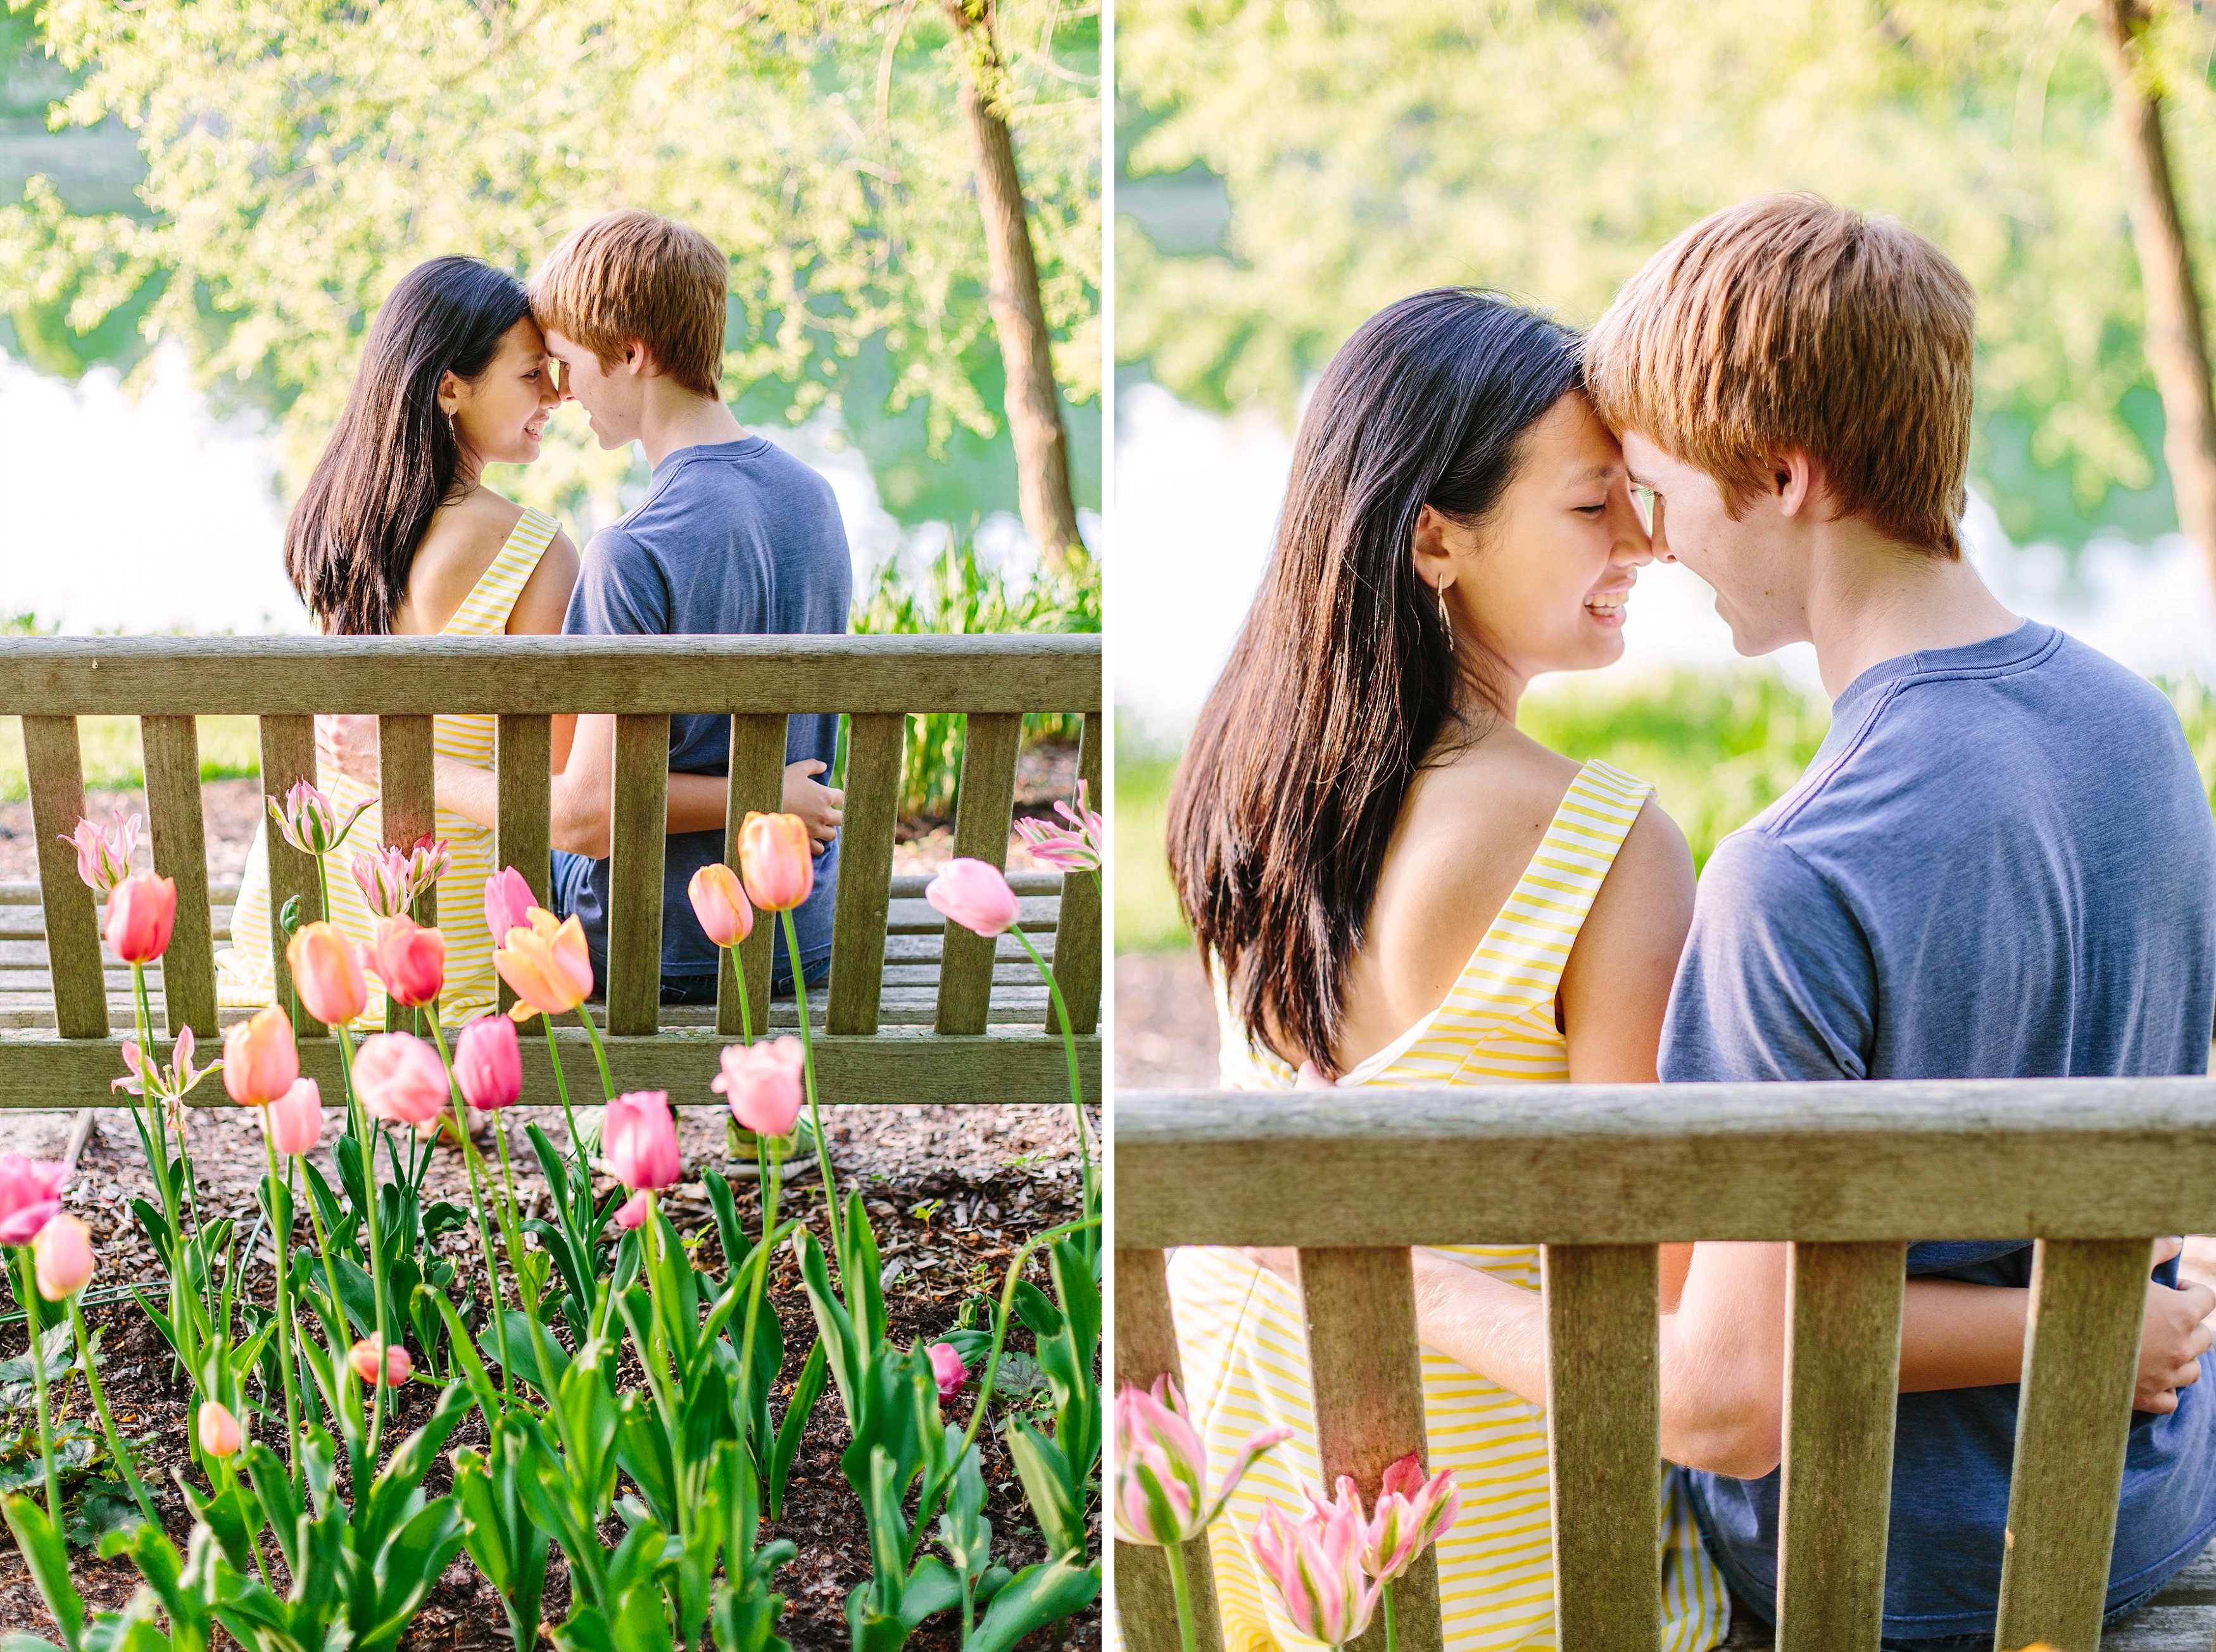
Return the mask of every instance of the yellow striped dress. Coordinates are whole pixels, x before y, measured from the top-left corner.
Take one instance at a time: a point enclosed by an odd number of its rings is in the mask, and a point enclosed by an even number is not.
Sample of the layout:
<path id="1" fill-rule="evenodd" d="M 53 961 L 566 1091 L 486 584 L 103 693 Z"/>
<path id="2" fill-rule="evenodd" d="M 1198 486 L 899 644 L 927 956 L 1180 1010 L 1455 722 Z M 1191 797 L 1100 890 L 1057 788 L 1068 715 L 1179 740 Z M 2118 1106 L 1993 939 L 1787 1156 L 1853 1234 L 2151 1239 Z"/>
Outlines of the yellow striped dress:
<path id="1" fill-rule="evenodd" d="M 1342 1085 L 1424 1086 L 1567 1081 L 1567 1047 L 1554 1012 L 1560 975 L 1592 900 L 1651 788 L 1596 761 L 1576 775 L 1528 868 L 1440 1007 L 1343 1077 Z M 1214 1483 L 1254 1429 L 1286 1426 L 1293 1437 L 1256 1462 L 1209 1533 L 1227 1646 L 1234 1652 L 1313 1647 L 1277 1611 L 1253 1563 L 1248 1537 L 1268 1502 L 1299 1510 L 1302 1486 L 1322 1487 L 1313 1430 L 1308 1363 L 1299 1302 L 1294 1288 L 1231 1250 L 1186 1247 L 1173 1254 L 1169 1276 L 1187 1396 L 1207 1444 Z M 1446 1647 L 1452 1652 L 1555 1648 L 1545 1420 L 1542 1410 L 1427 1347 L 1421 1351 L 1429 1467 L 1453 1471 L 1462 1512 L 1437 1547 Z M 1719 1572 L 1700 1547 L 1685 1493 L 1665 1476 L 1659 1527 L 1664 1568 L 1662 1646 L 1668 1652 L 1706 1652 L 1729 1630 L 1729 1598 Z M 1296 1072 L 1248 1038 L 1217 983 L 1223 1082 L 1231 1088 L 1294 1088 Z M 1536 1292 L 1540 1284 L 1539 1251 L 1532 1247 L 1456 1246 L 1449 1253 L 1497 1277 Z"/>
<path id="2" fill-rule="evenodd" d="M 493 833 L 457 814 L 440 810 L 435 831 L 452 848 L 451 865 L 438 884 L 437 918 L 447 947 L 440 1018 L 450 1028 L 492 1007 L 497 996 L 493 942 L 483 915 L 483 885 L 495 868 Z M 274 991 L 267 836 L 273 823 L 264 817 L 250 848 L 231 924 L 231 945 L 217 956 L 219 1005 L 252 1009 L 270 1004 Z M 440 634 L 447 636 L 503 635 L 514 604 L 559 527 L 553 520 L 526 509 L 502 547 Z M 342 846 L 324 857 L 333 919 L 350 938 L 366 945 L 372 938 L 374 920 L 349 868 L 355 854 L 374 852 L 382 843 L 381 810 L 373 791 L 342 776 L 323 787 L 342 819 L 366 799 L 369 804 Z M 490 715 L 438 715 L 434 720 L 434 754 L 489 769 L 493 766 L 496 719 Z M 379 1031 L 386 1020 L 384 992 L 372 977 L 369 1002 L 356 1028 Z"/>

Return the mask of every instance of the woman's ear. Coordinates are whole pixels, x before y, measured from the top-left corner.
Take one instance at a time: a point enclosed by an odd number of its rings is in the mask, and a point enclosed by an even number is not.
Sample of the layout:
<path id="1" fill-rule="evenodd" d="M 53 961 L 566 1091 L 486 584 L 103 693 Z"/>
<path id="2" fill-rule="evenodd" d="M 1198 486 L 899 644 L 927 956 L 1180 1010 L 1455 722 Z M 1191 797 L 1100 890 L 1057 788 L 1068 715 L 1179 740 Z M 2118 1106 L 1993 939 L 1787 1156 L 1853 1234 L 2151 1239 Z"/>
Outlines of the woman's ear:
<path id="1" fill-rule="evenodd" d="M 1412 564 L 1425 588 L 1435 591 L 1455 582 L 1454 556 L 1446 541 L 1449 520 L 1428 503 L 1421 506 L 1411 537 Z"/>
<path id="2" fill-rule="evenodd" d="M 463 383 L 451 370 L 442 373 L 438 388 L 436 399 L 441 412 L 451 417 L 458 409 L 464 388 Z"/>

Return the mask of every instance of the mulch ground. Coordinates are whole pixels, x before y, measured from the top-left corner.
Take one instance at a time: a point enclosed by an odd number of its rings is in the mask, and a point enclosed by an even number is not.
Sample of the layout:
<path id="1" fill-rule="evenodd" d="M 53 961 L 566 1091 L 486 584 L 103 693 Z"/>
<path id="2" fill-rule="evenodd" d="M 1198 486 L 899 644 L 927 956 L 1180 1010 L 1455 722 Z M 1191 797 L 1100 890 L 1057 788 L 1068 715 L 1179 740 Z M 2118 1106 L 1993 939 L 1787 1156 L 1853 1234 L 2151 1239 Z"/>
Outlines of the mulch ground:
<path id="1" fill-rule="evenodd" d="M 885 1294 L 895 1340 L 932 1341 L 952 1328 L 966 1298 L 997 1294 L 1009 1260 L 1026 1237 L 1077 1215 L 1080 1194 L 1073 1125 L 1066 1108 L 889 1106 L 826 1108 L 825 1125 L 840 1187 L 865 1193 L 890 1279 Z M 845 1597 L 868 1573 L 866 1531 L 859 1501 L 837 1466 L 846 1433 L 835 1390 L 828 1385 L 810 1421 L 790 1481 L 783 1520 L 765 1528 L 764 1541 L 790 1538 L 800 1554 L 774 1581 L 788 1601 L 781 1631 L 798 1648 L 846 1647 Z M 133 1439 L 144 1478 L 159 1489 L 165 1526 L 181 1546 L 191 1524 L 171 1472 L 189 1466 L 185 1441 L 189 1397 L 156 1327 L 126 1302 L 88 1310 L 103 1336 L 102 1371 L 120 1428 Z M 65 1201 L 93 1228 L 101 1267 L 92 1293 L 128 1281 L 158 1284 L 159 1269 L 127 1202 L 153 1193 L 128 1116 L 103 1111 Z M 191 1142 L 203 1203 L 210 1216 L 235 1215 L 249 1229 L 262 1156 L 256 1125 L 239 1113 L 209 1108 L 191 1116 Z M 402 1644 L 407 1652 L 508 1648 L 510 1642 L 496 1593 L 464 1554 L 450 1567 Z M 988 1427 L 979 1431 L 998 1561 L 1018 1569 L 1044 1556 L 1007 1453 Z M 786 1342 L 781 1402 L 816 1335 L 811 1311 L 791 1254 L 781 1254 L 770 1285 Z M 0 1551 L 0 1629 L 55 1632 L 13 1546 Z M 73 1552 L 74 1575 L 90 1605 L 119 1607 L 138 1583 L 130 1562 Z M 725 1164 L 723 1113 L 702 1107 L 683 1114 L 682 1139 L 688 1170 Z M 539 1122 L 560 1143 L 560 1117 L 519 1108 L 509 1113 L 522 1202 L 545 1211 L 545 1192 L 521 1132 L 525 1121 Z M 1099 1606 L 1025 1643 L 1031 1651 L 1095 1652 L 1101 1635 Z M 713 1223 L 698 1180 L 664 1196 L 680 1230 L 708 1234 L 704 1258 L 716 1255 Z M 787 1184 L 779 1214 L 803 1217 L 827 1244 L 822 1197 L 812 1175 Z M 466 1201 L 466 1178 L 459 1152 L 440 1150 L 426 1181 L 426 1194 Z M 921 1652 L 945 1652 L 959 1643 L 951 1614 L 927 1622 L 910 1643 Z M 556 1623 L 567 1612 L 567 1572 L 557 1546 L 551 1560 L 544 1617 Z M 265 1237 L 243 1271 L 245 1288 L 268 1300 L 272 1254 Z M 438 1244 L 465 1276 L 483 1269 L 471 1235 L 458 1232 Z M 435 1390 L 421 1384 L 407 1389 L 403 1427 L 429 1415 Z M 743 1224 L 758 1231 L 759 1200 L 751 1186 L 732 1179 Z M 91 1415 L 83 1384 L 71 1379 L 64 1414 Z M 483 1421 L 473 1414 L 448 1447 L 483 1442 Z M 0 1354 L 23 1348 L 21 1324 L 0 1331 Z M 947 1409 L 950 1421 L 967 1421 L 974 1387 Z M 442 1463 L 425 1485 L 432 1497 L 446 1489 L 450 1472 Z M 256 1430 L 272 1441 L 283 1434 L 281 1415 Z M 1019 1324 L 1010 1347 L 1028 1347 Z"/>

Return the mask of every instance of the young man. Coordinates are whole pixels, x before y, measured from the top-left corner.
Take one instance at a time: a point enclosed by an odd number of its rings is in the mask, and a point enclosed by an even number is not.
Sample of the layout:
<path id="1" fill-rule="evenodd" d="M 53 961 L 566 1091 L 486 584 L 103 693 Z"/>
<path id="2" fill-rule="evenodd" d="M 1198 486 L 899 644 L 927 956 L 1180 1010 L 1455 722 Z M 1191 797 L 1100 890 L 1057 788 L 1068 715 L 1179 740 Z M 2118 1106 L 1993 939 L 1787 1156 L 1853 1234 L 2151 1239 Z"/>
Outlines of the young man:
<path id="1" fill-rule="evenodd" d="M 1624 288 L 1587 342 L 1590 390 L 1651 503 L 1654 551 L 1702 576 L 1744 655 L 1809 640 L 1834 705 L 1832 729 L 1801 780 L 1708 860 L 1665 1027 L 1659 1072 L 1667 1082 L 2203 1074 L 2216 1010 L 2216 828 L 2174 712 L 2149 684 L 2049 626 L 2019 620 L 1985 589 L 1960 547 L 1971 418 L 1973 293 L 1942 252 L 1901 225 L 1803 197 L 1770 197 L 1714 215 L 1663 249 Z M 1989 1647 L 2004 1546 L 2018 1363 L 1965 1352 L 1964 1385 L 1900 1398 L 1887 1577 L 1887 1646 Z M 1682 1307 L 1733 1332 L 1718 1387 L 1715 1458 L 1733 1471 L 1691 1476 L 1705 1536 L 1741 1597 L 1761 1611 L 1774 1599 L 1779 1510 L 1776 1432 L 1782 1372 L 1782 1247 L 1700 1246 Z M 2150 1288 L 2150 1328 L 2193 1326 L 2170 1390 L 2134 1418 L 2108 1599 L 2116 1614 L 2153 1593 L 2216 1532 L 2216 1384 L 2201 1382 L 2208 1292 Z M 1909 1271 L 1989 1285 L 2028 1285 L 2029 1244 L 1912 1245 Z M 1966 1292 L 1966 1315 L 2015 1297 Z M 1965 1319 L 1963 1345 L 1995 1346 Z"/>
<path id="2" fill-rule="evenodd" d="M 564 240 L 532 281 L 532 299 L 563 397 L 582 405 L 603 449 L 640 443 L 653 472 L 646 498 L 588 544 L 563 629 L 585 635 L 844 633 L 853 581 L 848 546 L 829 484 L 803 464 L 742 428 L 720 398 L 729 262 L 699 232 L 638 209 L 605 214 Z M 714 1002 L 719 957 L 692 912 L 686 888 L 695 870 L 723 856 L 729 724 L 724 716 L 672 717 L 662 991 L 665 1002 Z M 582 716 L 551 801 L 556 911 L 579 916 L 604 981 L 614 718 Z M 788 719 L 786 808 L 808 818 L 819 845 L 814 891 L 795 915 L 803 977 L 815 983 L 828 972 L 838 863 L 835 834 L 840 796 L 808 778 L 828 771 L 835 753 L 837 716 L 809 713 Z M 775 990 L 788 990 L 792 973 L 781 933 L 776 940 Z"/>

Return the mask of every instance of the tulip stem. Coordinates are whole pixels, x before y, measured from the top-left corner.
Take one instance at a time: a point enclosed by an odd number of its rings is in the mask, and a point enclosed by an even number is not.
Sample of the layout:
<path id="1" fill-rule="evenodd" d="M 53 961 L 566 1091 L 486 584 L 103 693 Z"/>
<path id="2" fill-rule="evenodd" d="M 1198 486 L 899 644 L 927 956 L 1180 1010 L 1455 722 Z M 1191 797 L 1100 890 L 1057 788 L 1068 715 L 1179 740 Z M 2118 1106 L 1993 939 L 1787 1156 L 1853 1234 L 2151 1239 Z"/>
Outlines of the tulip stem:
<path id="1" fill-rule="evenodd" d="M 581 1002 L 576 1010 L 592 1045 L 602 1082 L 605 1099 L 612 1100 L 616 1094 L 600 1034 L 585 1004 Z"/>
<path id="2" fill-rule="evenodd" d="M 95 1365 L 93 1353 L 81 1312 L 77 1293 L 69 1298 L 70 1312 L 83 1372 L 108 1447 L 143 1516 L 158 1531 L 162 1526 L 153 1500 L 137 1473 L 130 1453 L 114 1426 Z"/>
<path id="3" fill-rule="evenodd" d="M 1165 1554 L 1171 1577 L 1173 1601 L 1179 1622 L 1183 1652 L 1197 1652 L 1196 1628 L 1193 1622 L 1190 1586 L 1181 1544 L 1173 1543 L 1165 1545 Z"/>
<path id="4" fill-rule="evenodd" d="M 563 1111 L 570 1149 L 578 1157 L 581 1167 L 583 1161 L 582 1145 L 566 1084 L 566 1079 L 555 1035 L 551 1015 L 541 1015 L 561 1107 Z"/>
<path id="5" fill-rule="evenodd" d="M 270 1216 L 274 1229 L 280 1204 L 285 1216 L 281 1228 L 275 1235 L 275 1286 L 280 1361 L 288 1433 L 287 1452 L 289 1466 L 296 1483 L 305 1489 L 305 1474 L 299 1462 L 300 1418 L 292 1351 L 288 1265 L 292 1225 L 292 1215 L 289 1186 L 280 1180 L 274 1147 L 268 1132 L 268 1115 L 265 1103 L 262 1118 L 270 1182 Z"/>
<path id="6" fill-rule="evenodd" d="M 36 1416 L 42 1457 L 49 1515 L 58 1534 L 63 1530 L 58 1478 L 54 1468 L 49 1400 L 42 1336 L 36 1305 L 39 1297 L 28 1245 L 15 1247 L 19 1289 L 24 1305 L 36 1404 Z"/>
<path id="7" fill-rule="evenodd" d="M 506 1335 L 504 1309 L 481 1188 L 481 1165 L 468 1129 L 463 1095 L 445 1042 L 439 1016 L 434 1013 L 428 1017 L 432 1036 L 447 1074 L 454 1120 L 467 1171 L 489 1291 L 489 1313 L 502 1368 L 503 1396 L 509 1404 L 513 1403 L 512 1371 Z"/>
<path id="8" fill-rule="evenodd" d="M 381 1357 L 386 1347 L 386 1273 L 379 1235 L 379 1196 L 375 1168 L 375 1152 L 382 1132 L 375 1121 L 369 1121 L 367 1143 L 361 1156 L 364 1180 L 364 1217 L 372 1270 L 375 1322 L 372 1335 Z M 371 1399 L 373 1409 L 368 1442 L 368 1460 L 374 1469 L 385 1415 L 388 1384 L 381 1381 L 371 1384 Z M 350 1106 L 355 1106 L 350 1076 L 354 1050 L 349 1029 L 343 1026 L 336 1028 L 342 1051 L 342 1070 L 346 1073 Z"/>
<path id="9" fill-rule="evenodd" d="M 1055 975 L 1035 945 L 1017 926 L 1009 929 L 1031 956 L 1048 987 L 1056 1010 L 1064 1046 L 1080 1160 L 1084 1214 L 1089 1217 L 1099 1214 L 1093 1160 L 1083 1103 L 1074 1034 L 1066 1002 Z M 1097 1251 L 1097 1235 L 1092 1243 Z"/>
<path id="10" fill-rule="evenodd" d="M 781 1153 L 770 1151 L 766 1137 L 756 1131 L 756 1154 L 763 1205 L 762 1232 L 756 1257 L 752 1258 L 754 1277 L 749 1288 L 748 1303 L 739 1362 L 742 1394 L 741 1415 L 751 1421 L 753 1415 L 754 1353 L 759 1315 L 766 1292 L 770 1248 L 776 1224 L 776 1206 L 780 1181 Z"/>
<path id="11" fill-rule="evenodd" d="M 795 996 L 803 1052 L 807 1096 L 834 1258 L 839 1260 L 841 1288 L 852 1291 L 852 1283 L 845 1279 L 845 1254 L 840 1231 L 837 1192 L 821 1120 L 812 1048 L 807 988 L 791 909 L 781 910 L 780 915 Z"/>
<path id="12" fill-rule="evenodd" d="M 1381 1589 L 1385 1634 L 1385 1652 L 1395 1652 L 1395 1625 L 1393 1600 L 1393 1586 L 1388 1581 Z"/>

